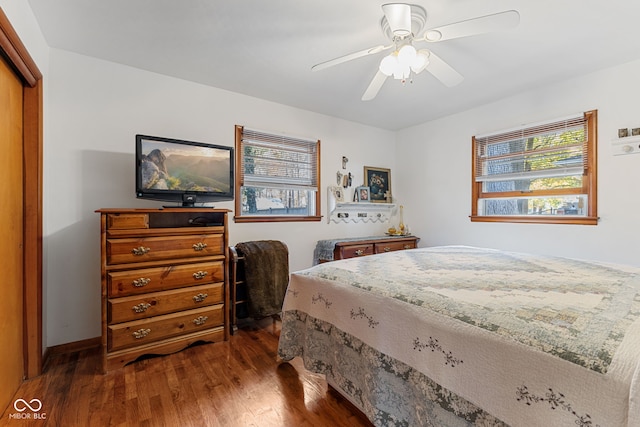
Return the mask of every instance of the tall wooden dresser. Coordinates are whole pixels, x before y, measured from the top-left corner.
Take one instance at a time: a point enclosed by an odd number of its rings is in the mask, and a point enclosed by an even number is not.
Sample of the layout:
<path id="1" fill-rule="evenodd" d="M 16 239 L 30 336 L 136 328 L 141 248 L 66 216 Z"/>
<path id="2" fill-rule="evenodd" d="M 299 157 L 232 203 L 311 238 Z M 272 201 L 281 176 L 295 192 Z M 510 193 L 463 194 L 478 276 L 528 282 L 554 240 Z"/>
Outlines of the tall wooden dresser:
<path id="1" fill-rule="evenodd" d="M 228 210 L 208 208 L 165 208 L 161 209 L 102 209 L 97 211 L 101 216 L 102 327 L 103 372 L 121 367 L 145 354 L 167 354 L 181 350 L 199 341 L 211 342 L 229 339 L 229 322 L 228 305 L 229 297 L 228 274 Z"/>

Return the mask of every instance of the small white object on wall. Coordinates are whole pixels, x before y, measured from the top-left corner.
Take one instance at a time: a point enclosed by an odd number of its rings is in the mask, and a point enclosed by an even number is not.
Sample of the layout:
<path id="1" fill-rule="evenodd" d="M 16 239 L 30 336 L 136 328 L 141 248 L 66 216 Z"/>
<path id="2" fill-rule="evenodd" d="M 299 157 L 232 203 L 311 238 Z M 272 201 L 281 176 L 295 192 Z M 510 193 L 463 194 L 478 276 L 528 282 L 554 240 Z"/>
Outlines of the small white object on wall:
<path id="1" fill-rule="evenodd" d="M 631 136 L 633 137 L 617 138 L 612 141 L 612 155 L 618 155 L 633 154 L 640 153 L 640 136 Z"/>
<path id="2" fill-rule="evenodd" d="M 327 191 L 327 223 L 368 222 L 389 222 L 390 218 L 394 215 L 397 208 L 396 204 L 384 203 L 368 203 L 346 202 L 340 200 L 335 187 L 329 187 Z"/>

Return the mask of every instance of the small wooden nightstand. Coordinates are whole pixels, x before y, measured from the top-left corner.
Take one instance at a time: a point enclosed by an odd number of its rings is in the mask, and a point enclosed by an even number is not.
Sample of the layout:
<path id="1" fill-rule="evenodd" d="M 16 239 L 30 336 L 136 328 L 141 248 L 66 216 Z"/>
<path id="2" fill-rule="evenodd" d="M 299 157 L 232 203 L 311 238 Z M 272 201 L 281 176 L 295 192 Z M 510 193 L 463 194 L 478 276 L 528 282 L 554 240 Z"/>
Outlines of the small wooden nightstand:
<path id="1" fill-rule="evenodd" d="M 415 236 L 371 236 L 373 237 L 355 238 L 348 238 L 319 241 L 316 251 L 318 257 L 317 262 L 324 262 L 382 253 L 417 248 L 419 238 Z M 323 250 L 318 250 L 322 247 L 327 248 L 331 247 L 331 251 Z"/>

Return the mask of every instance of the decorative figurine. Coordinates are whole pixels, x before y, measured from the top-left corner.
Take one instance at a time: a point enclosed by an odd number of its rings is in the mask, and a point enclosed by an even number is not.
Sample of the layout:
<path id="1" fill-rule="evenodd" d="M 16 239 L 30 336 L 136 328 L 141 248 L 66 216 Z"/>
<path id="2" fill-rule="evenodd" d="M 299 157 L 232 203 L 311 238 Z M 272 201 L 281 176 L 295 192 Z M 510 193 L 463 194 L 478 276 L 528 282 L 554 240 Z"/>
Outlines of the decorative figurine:
<path id="1" fill-rule="evenodd" d="M 342 169 L 346 169 L 346 165 L 349 160 L 346 156 L 342 156 Z"/>

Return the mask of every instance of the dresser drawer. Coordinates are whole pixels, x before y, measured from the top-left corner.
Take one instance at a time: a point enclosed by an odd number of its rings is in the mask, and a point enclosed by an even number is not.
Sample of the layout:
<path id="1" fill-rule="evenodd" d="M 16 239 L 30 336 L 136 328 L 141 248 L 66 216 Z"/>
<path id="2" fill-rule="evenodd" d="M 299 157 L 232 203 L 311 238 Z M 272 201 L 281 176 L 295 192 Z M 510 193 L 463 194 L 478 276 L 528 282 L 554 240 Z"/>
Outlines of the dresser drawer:
<path id="1" fill-rule="evenodd" d="M 375 254 L 394 251 L 411 249 L 416 248 L 416 244 L 415 240 L 411 241 L 395 241 L 383 242 L 375 243 Z"/>
<path id="2" fill-rule="evenodd" d="M 107 224 L 107 229 L 127 229 L 125 230 L 134 229 L 149 229 L 149 219 L 147 214 L 139 213 L 131 214 L 109 214 L 106 216 Z"/>
<path id="3" fill-rule="evenodd" d="M 358 245 L 353 245 L 345 246 L 340 248 L 340 258 L 343 259 L 356 257 L 361 256 L 370 255 L 374 253 L 374 244 L 360 244 Z"/>
<path id="4" fill-rule="evenodd" d="M 171 337 L 201 330 L 205 330 L 224 324 L 224 306 L 222 304 L 213 306 L 153 317 L 146 319 L 111 325 L 107 327 L 107 334 L 108 350 L 112 351 L 145 344 Z"/>
<path id="5" fill-rule="evenodd" d="M 159 237 L 121 238 L 107 239 L 106 246 L 106 258 L 109 265 L 152 261 L 169 259 L 199 257 L 224 254 L 224 236 L 220 234 L 206 234 L 202 235 L 186 235 Z"/>
<path id="6" fill-rule="evenodd" d="M 224 260 L 208 262 L 158 267 L 112 272 L 107 272 L 107 297 L 112 298 L 143 294 L 158 291 L 224 281 Z"/>
<path id="7" fill-rule="evenodd" d="M 112 324 L 141 319 L 185 310 L 223 303 L 223 295 L 224 287 L 222 282 L 192 287 L 184 289 L 177 289 L 127 297 L 108 299 L 108 324 Z"/>

